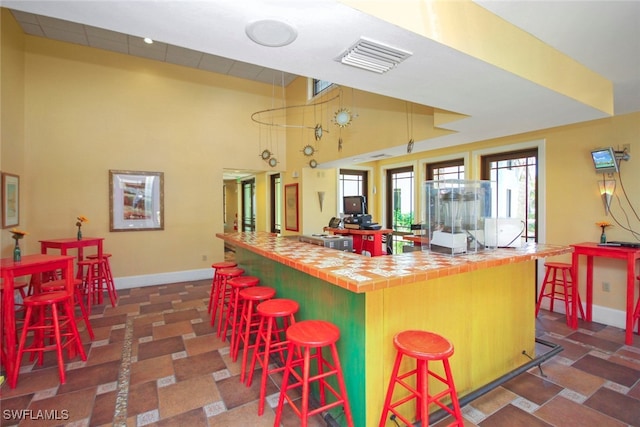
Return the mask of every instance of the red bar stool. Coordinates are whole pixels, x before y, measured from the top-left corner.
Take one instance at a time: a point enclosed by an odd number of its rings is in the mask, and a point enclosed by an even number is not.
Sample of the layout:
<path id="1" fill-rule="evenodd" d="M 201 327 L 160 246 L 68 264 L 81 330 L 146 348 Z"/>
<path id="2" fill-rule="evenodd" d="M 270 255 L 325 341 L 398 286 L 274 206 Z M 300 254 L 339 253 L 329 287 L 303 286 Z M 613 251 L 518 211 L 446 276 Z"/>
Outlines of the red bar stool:
<path id="1" fill-rule="evenodd" d="M 99 291 L 100 283 L 100 278 L 98 274 L 100 261 L 97 259 L 87 259 L 77 262 L 78 269 L 77 274 L 77 278 L 81 279 L 82 283 L 79 288 L 80 290 L 80 295 L 86 296 L 86 305 L 88 313 L 90 314 L 92 304 L 98 303 L 100 295 Z"/>
<path id="2" fill-rule="evenodd" d="M 465 427 L 449 363 L 449 359 L 454 353 L 453 345 L 449 340 L 437 334 L 425 331 L 415 330 L 408 330 L 396 334 L 393 340 L 397 353 L 379 425 L 381 427 L 386 425 L 388 411 L 408 425 L 413 425 L 413 422 L 409 420 L 396 409 L 399 406 L 415 399 L 416 408 L 415 421 L 421 421 L 423 426 L 428 426 L 429 418 L 429 404 L 434 403 L 454 417 L 456 421 L 450 425 Z M 434 395 L 428 393 L 429 375 L 447 386 L 444 390 Z M 416 368 L 400 375 L 399 372 L 402 360 L 404 356 L 416 359 Z M 428 368 L 429 361 L 442 361 L 445 374 L 445 378 Z M 396 383 L 408 390 L 409 394 L 392 403 L 393 394 Z M 410 385 L 406 379 L 416 374 L 416 384 L 415 388 Z M 450 397 L 452 409 L 446 405 L 441 399 L 446 396 Z"/>
<path id="3" fill-rule="evenodd" d="M 565 306 L 566 319 L 568 325 L 572 316 L 572 299 L 571 301 L 573 283 L 572 272 L 572 265 L 568 263 L 556 262 L 545 262 L 546 271 L 541 290 L 536 307 L 536 318 L 538 315 L 543 298 L 549 298 L 550 302 L 550 311 L 553 311 L 555 300 L 563 301 Z M 584 311 L 578 290 L 575 290 L 578 298 L 577 304 L 582 318 L 585 319 Z"/>
<path id="4" fill-rule="evenodd" d="M 242 276 L 244 273 L 244 269 L 236 267 L 228 268 L 217 270 L 216 274 L 220 276 L 220 282 L 216 290 L 216 294 L 214 297 L 213 306 L 211 316 L 211 326 L 215 324 L 216 312 L 218 316 L 218 328 L 217 335 L 221 336 L 224 318 L 224 309 L 229 297 L 230 297 L 231 289 L 227 282 L 232 278 Z"/>
<path id="5" fill-rule="evenodd" d="M 256 309 L 260 317 L 260 321 L 256 338 L 255 347 L 247 380 L 247 387 L 251 386 L 256 363 L 257 362 L 261 365 L 262 369 L 258 415 L 264 414 L 264 409 L 267 381 L 269 375 L 284 370 L 284 366 L 269 369 L 269 361 L 271 354 L 279 353 L 283 364 L 285 361 L 284 353 L 288 344 L 285 334 L 291 325 L 295 324 L 295 315 L 299 308 L 299 304 L 293 300 L 279 298 L 281 299 L 273 299 L 259 303 Z M 278 319 L 282 319 L 279 326 Z"/>
<path id="6" fill-rule="evenodd" d="M 289 403 L 290 407 L 301 419 L 301 426 L 306 427 L 309 417 L 338 406 L 343 406 L 347 426 L 353 427 L 353 421 L 337 349 L 335 344 L 341 335 L 338 327 L 329 322 L 321 320 L 302 320 L 288 328 L 286 335 L 288 342 L 288 352 L 274 424 L 279 425 L 285 400 Z M 320 407 L 312 409 L 309 408 L 309 390 L 311 382 L 317 382 L 320 399 Z M 289 393 L 296 388 L 301 388 L 301 406 L 296 405 L 295 400 L 299 395 Z M 323 357 L 322 347 L 329 347 L 333 363 Z M 326 379 L 334 375 L 337 380 L 339 390 L 335 389 Z M 313 376 L 310 370 L 312 358 L 316 361 L 315 365 L 317 370 Z M 326 391 L 330 392 L 336 400 L 332 402 L 327 402 Z M 296 350 L 302 350 L 302 356 L 295 356 Z M 301 368 L 301 375 L 296 370 L 297 366 Z M 294 377 L 294 381 L 290 382 L 290 377 Z"/>
<path id="7" fill-rule="evenodd" d="M 57 354 L 59 375 L 61 384 L 65 383 L 64 363 L 62 351 L 66 346 L 70 357 L 74 357 L 76 350 L 80 355 L 82 360 L 86 362 L 86 357 L 76 325 L 72 301 L 73 295 L 65 291 L 57 291 L 53 292 L 46 292 L 26 297 L 24 301 L 26 309 L 25 322 L 19 343 L 14 372 L 10 373 L 10 384 L 12 388 L 16 386 L 22 358 L 25 352 L 31 352 L 38 355 L 38 365 L 42 364 L 44 351 L 56 350 Z M 30 345 L 26 346 L 27 336 L 31 331 L 34 336 Z M 49 345 L 44 344 L 50 337 L 55 341 Z M 50 318 L 45 315 L 46 309 L 50 310 Z"/>
<path id="8" fill-rule="evenodd" d="M 82 279 L 74 279 L 74 302 L 77 303 L 80 308 L 83 321 L 91 340 L 95 338 L 90 322 L 88 310 L 83 301 L 83 283 Z M 65 279 L 58 279 L 40 284 L 40 293 L 45 292 L 66 291 Z"/>
<path id="9" fill-rule="evenodd" d="M 255 349 L 255 343 L 251 344 L 251 337 L 256 335 L 260 322 L 256 307 L 259 303 L 270 299 L 274 297 L 277 291 L 273 288 L 264 286 L 254 286 L 240 291 L 240 297 L 244 302 L 238 328 L 239 333 L 235 342 L 235 346 L 232 349 L 232 359 L 235 363 L 239 352 L 240 342 L 243 342 L 243 351 L 240 381 L 244 383 L 247 360 L 250 349 Z"/>
<path id="10" fill-rule="evenodd" d="M 21 329 L 26 309 L 23 302 L 25 298 L 29 295 L 30 283 L 28 282 L 14 282 L 14 304 L 16 328 L 16 338 L 18 338 L 17 332 Z M 0 282 L 0 302 L 3 301 L 4 286 L 3 282 Z M 3 322 L 2 333 L 8 333 L 4 328 L 4 324 Z M 18 294 L 20 298 L 19 302 L 16 298 Z M 0 353 L 4 358 L 4 350 Z M 2 361 L 3 366 L 5 365 L 3 357 Z"/>
<path id="11" fill-rule="evenodd" d="M 242 311 L 243 300 L 241 299 L 239 294 L 241 290 L 251 287 L 256 286 L 260 283 L 260 278 L 253 276 L 240 276 L 229 279 L 227 283 L 230 288 L 230 295 L 227 302 L 225 319 L 222 336 L 223 340 L 226 339 L 228 329 L 231 328 L 230 349 L 234 348 L 237 335 L 239 321 L 239 317 Z"/>
<path id="12" fill-rule="evenodd" d="M 637 334 L 640 334 L 640 295 L 639 295 L 634 311 L 631 324 L 632 328 L 636 321 L 638 321 L 637 332 Z M 640 276 L 639 275 L 636 279 L 640 281 Z"/>
<path id="13" fill-rule="evenodd" d="M 115 285 L 109 260 L 112 255 L 109 253 L 103 253 L 101 260 L 97 254 L 89 255 L 85 258 L 89 260 L 99 260 L 98 270 L 99 269 L 98 276 L 101 280 L 98 280 L 98 287 L 97 291 L 99 296 L 99 303 L 102 303 L 104 290 L 106 290 L 109 296 L 112 307 L 116 306 L 118 298 L 117 292 Z"/>
<path id="14" fill-rule="evenodd" d="M 214 270 L 214 276 L 213 276 L 209 302 L 208 307 L 208 313 L 211 313 L 213 307 L 215 310 L 216 305 L 214 305 L 214 297 L 217 297 L 219 287 L 221 279 L 221 276 L 217 274 L 220 269 L 230 268 L 237 267 L 237 262 L 232 262 L 226 261 L 224 262 L 213 263 L 211 266 Z M 214 311 L 213 317 L 215 317 L 215 313 Z"/>

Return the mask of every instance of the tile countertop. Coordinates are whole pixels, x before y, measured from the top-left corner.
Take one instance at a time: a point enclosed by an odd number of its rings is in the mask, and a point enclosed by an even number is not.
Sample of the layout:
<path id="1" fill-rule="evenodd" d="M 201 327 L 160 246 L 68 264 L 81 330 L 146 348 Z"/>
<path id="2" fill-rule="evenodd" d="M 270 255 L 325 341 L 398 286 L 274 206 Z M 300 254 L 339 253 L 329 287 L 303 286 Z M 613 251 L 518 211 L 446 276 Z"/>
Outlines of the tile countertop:
<path id="1" fill-rule="evenodd" d="M 375 257 L 369 257 L 301 242 L 294 238 L 284 237 L 265 232 L 234 232 L 215 234 L 229 244 L 252 252 L 356 293 L 361 293 L 456 274 L 518 262 L 522 262 L 569 253 L 574 250 L 569 246 L 534 244 L 530 243 L 516 249 L 511 248 L 482 251 L 472 254 L 451 256 L 428 251 L 419 251 Z"/>

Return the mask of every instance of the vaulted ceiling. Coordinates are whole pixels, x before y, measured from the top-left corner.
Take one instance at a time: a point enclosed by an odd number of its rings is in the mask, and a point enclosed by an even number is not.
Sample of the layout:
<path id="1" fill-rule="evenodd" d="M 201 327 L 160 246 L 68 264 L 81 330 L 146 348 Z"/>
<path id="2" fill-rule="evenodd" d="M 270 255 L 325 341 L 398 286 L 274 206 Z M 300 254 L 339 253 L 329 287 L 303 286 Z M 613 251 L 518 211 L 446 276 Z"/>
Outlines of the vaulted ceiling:
<path id="1" fill-rule="evenodd" d="M 313 77 L 370 92 L 465 115 L 464 119 L 442 124 L 453 133 L 426 141 L 416 141 L 414 151 L 464 143 L 640 111 L 640 1 L 463 1 L 455 2 L 416 0 L 391 1 L 334 0 L 98 1 L 3 1 L 27 33 L 269 83 L 293 80 L 297 76 Z M 382 74 L 342 64 L 337 58 L 362 37 L 411 53 L 408 58 L 387 72 Z M 257 44 L 247 35 L 254 23 L 269 23 L 258 36 L 274 37 L 277 45 L 281 36 L 295 38 L 290 44 L 276 47 Z M 151 46 L 141 41 L 144 36 L 157 41 Z M 401 154 L 403 147 L 389 150 L 389 155 Z"/>

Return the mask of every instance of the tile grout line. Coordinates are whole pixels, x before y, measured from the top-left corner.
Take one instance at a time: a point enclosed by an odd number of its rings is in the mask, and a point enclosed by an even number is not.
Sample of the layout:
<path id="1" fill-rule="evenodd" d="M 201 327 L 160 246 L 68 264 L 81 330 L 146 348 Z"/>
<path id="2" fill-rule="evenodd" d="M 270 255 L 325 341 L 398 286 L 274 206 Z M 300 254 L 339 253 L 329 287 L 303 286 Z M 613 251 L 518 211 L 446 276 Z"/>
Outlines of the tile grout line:
<path id="1" fill-rule="evenodd" d="M 128 397 L 129 393 L 131 361 L 133 332 L 133 326 L 134 316 L 129 316 L 125 325 L 125 333 L 118 382 L 118 393 L 116 398 L 116 402 L 113 423 L 114 427 L 126 427 Z"/>

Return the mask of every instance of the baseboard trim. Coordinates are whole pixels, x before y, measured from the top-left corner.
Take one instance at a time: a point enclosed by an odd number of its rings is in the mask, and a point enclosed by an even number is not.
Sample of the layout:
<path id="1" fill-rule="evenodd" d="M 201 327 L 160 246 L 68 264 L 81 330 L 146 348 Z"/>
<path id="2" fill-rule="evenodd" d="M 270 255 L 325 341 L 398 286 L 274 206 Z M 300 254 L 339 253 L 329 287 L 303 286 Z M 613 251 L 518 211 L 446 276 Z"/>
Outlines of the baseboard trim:
<path id="1" fill-rule="evenodd" d="M 626 328 L 626 311 L 613 309 L 596 305 L 592 305 L 592 320 L 595 322 L 624 329 Z M 565 314 L 564 305 L 561 303 L 556 302 L 554 309 L 555 312 Z M 548 302 L 544 301 L 540 308 L 549 309 Z"/>
<path id="2" fill-rule="evenodd" d="M 210 268 L 206 269 L 192 270 L 146 275 L 132 276 L 115 278 L 114 281 L 116 289 L 127 289 L 141 287 L 158 285 L 207 279 L 211 280 L 213 277 L 213 269 Z"/>

